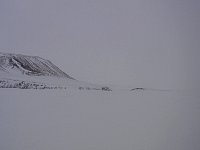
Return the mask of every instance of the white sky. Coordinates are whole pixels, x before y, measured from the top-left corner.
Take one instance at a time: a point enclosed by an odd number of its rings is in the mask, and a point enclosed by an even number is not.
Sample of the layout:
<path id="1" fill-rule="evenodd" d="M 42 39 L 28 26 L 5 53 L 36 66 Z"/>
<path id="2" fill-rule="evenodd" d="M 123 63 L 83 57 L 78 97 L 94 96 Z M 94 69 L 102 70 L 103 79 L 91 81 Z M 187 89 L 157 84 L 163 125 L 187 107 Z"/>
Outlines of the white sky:
<path id="1" fill-rule="evenodd" d="M 17 53 L 40 56 L 50 60 L 67 73 L 77 79 L 94 83 L 141 86 L 147 87 L 166 88 L 199 87 L 200 79 L 199 80 L 200 72 L 199 68 L 200 62 L 200 0 L 0 0 L 0 51 L 4 52 Z"/>

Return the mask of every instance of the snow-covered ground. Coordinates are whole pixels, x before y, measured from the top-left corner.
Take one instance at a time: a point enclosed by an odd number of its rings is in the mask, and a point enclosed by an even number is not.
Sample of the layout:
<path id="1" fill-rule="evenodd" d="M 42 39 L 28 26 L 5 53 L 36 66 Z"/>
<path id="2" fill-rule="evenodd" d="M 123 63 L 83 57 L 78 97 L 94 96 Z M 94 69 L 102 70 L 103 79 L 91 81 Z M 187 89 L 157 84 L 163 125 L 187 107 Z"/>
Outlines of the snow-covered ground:
<path id="1" fill-rule="evenodd" d="M 62 88 L 67 89 L 65 88 L 83 89 L 104 90 L 109 90 L 109 88 L 105 86 L 102 86 L 84 82 L 82 81 L 76 80 L 61 70 L 51 62 L 50 61 L 37 56 L 30 56 L 18 54 L 2 53 L 0 51 L 0 88 L 20 88 L 25 89 L 23 88 L 33 89 L 54 88 Z"/>
<path id="2" fill-rule="evenodd" d="M 0 88 L 10 88 L 10 84 L 11 86 L 12 87 L 19 88 L 19 87 L 15 85 L 22 82 L 29 85 L 32 84 L 43 85 L 47 87 L 53 87 L 51 88 L 58 87 L 73 89 L 80 89 L 78 88 L 87 89 L 102 89 L 102 87 L 106 87 L 107 86 L 92 84 L 81 81 L 68 79 L 66 78 L 48 77 L 42 76 L 38 76 L 32 77 L 34 76 L 15 75 L 3 73 L 0 72 Z"/>
<path id="3" fill-rule="evenodd" d="M 179 92 L 150 90 L 142 91 L 127 91 L 119 90 L 110 92 L 96 91 L 84 91 L 71 89 L 67 90 L 32 90 L 10 89 L 0 89 L 0 150 L 200 150 L 200 98 L 196 96 Z"/>

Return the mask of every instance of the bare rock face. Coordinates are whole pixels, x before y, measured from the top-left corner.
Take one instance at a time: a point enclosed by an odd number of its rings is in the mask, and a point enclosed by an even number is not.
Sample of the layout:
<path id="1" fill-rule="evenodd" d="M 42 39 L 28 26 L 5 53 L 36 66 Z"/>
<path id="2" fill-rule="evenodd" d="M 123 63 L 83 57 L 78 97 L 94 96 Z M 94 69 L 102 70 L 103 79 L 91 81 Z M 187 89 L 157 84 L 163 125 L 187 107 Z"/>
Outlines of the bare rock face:
<path id="1" fill-rule="evenodd" d="M 15 72 L 20 73 L 24 75 L 33 76 L 45 76 L 60 77 L 72 79 L 75 79 L 73 78 L 61 70 L 51 62 L 50 61 L 37 56 L 29 56 L 18 54 L 14 54 L 0 53 L 0 71 L 6 72 L 8 73 Z"/>

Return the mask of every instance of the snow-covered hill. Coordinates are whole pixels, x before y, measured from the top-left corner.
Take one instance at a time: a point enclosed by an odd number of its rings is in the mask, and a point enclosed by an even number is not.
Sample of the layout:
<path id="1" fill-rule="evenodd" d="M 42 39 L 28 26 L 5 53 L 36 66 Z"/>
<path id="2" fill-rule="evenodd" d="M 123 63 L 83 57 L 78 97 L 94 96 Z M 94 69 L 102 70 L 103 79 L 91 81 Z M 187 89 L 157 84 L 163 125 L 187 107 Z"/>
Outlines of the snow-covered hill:
<path id="1" fill-rule="evenodd" d="M 0 53 L 0 70 L 4 72 L 11 73 L 20 74 L 31 76 L 46 76 L 61 77 L 65 77 L 70 79 L 74 79 L 72 77 L 68 75 L 48 60 L 46 60 L 40 57 L 36 56 L 29 56 L 18 54 L 14 54 Z"/>
<path id="2" fill-rule="evenodd" d="M 84 82 L 76 80 L 61 70 L 51 62 L 50 61 L 37 56 L 28 56 L 19 54 L 15 54 L 1 53 L 0 51 L 0 88 L 20 88 L 25 89 L 23 88 L 34 89 L 43 89 L 47 88 L 49 89 L 62 88 L 66 89 L 67 88 L 72 88 L 85 89 L 90 90 L 88 89 L 99 90 L 111 90 L 107 87 L 91 84 Z"/>

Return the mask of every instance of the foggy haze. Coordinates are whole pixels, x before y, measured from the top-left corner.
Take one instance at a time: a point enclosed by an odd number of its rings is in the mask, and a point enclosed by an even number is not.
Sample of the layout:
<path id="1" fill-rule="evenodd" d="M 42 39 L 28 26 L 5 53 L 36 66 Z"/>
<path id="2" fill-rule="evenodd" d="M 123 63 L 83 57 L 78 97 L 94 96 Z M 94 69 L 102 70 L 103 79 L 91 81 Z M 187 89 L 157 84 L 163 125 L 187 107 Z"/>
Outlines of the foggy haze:
<path id="1" fill-rule="evenodd" d="M 0 0 L 0 53 L 0 69 L 0 150 L 60 150 L 65 149 L 102 150 L 200 150 L 200 144 L 200 91 L 200 0 Z M 10 55 L 6 53 L 14 53 L 40 57 L 28 57 L 20 55 Z M 71 77 L 78 79 L 73 81 Z M 56 66 L 62 70 L 61 72 Z"/>
<path id="2" fill-rule="evenodd" d="M 155 0 L 103 0 L 98 1 L 88 0 L 8 0 L 0 0 L 0 51 L 5 52 L 26 54 L 27 55 L 36 55 L 50 60 L 71 76 L 77 79 L 94 83 L 102 84 L 104 83 L 109 84 L 128 85 L 141 86 L 170 89 L 183 88 L 198 88 L 200 82 L 199 78 L 200 74 L 199 67 L 200 63 L 199 59 L 200 53 L 200 2 L 196 0 Z"/>

